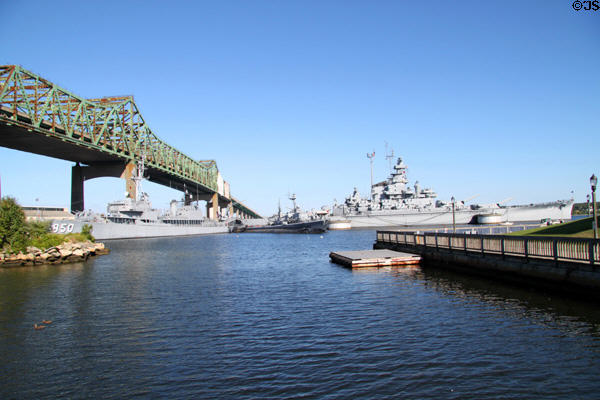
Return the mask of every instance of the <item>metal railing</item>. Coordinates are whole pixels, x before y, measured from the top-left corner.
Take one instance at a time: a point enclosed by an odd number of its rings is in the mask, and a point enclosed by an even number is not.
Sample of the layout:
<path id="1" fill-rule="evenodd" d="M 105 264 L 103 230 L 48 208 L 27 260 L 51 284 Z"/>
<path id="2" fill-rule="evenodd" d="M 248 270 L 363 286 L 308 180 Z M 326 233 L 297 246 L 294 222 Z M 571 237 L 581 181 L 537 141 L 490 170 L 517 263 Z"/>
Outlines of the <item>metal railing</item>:
<path id="1" fill-rule="evenodd" d="M 453 251 L 461 251 L 469 253 L 491 254 L 563 261 L 586 262 L 592 265 L 600 263 L 600 240 L 580 238 L 547 237 L 531 236 L 523 237 L 496 235 L 461 234 L 427 232 L 415 232 L 377 231 L 377 242 L 440 249 L 445 249 Z"/>

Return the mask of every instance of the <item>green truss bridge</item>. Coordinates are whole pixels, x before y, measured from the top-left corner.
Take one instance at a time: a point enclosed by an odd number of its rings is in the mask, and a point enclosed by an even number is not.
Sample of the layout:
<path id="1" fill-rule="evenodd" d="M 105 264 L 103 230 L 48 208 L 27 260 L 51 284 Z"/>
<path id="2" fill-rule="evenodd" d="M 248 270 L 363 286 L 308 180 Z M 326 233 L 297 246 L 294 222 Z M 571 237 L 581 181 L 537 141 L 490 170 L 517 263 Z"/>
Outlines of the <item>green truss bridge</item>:
<path id="1" fill-rule="evenodd" d="M 7 65 L 0 67 L 0 146 L 70 161 L 77 163 L 72 168 L 71 211 L 75 212 L 84 210 L 84 194 L 83 185 L 85 180 L 105 176 L 125 178 L 128 195 L 135 197 L 135 186 L 133 180 L 137 162 L 144 161 L 146 179 L 184 192 L 186 201 L 205 200 L 207 204 L 207 216 L 214 219 L 225 208 L 242 218 L 262 218 L 258 214 L 231 196 L 228 183 L 223 179 L 214 160 L 194 160 L 161 140 L 148 126 L 132 96 L 109 97 L 94 99 L 84 99 L 19 66 Z"/>

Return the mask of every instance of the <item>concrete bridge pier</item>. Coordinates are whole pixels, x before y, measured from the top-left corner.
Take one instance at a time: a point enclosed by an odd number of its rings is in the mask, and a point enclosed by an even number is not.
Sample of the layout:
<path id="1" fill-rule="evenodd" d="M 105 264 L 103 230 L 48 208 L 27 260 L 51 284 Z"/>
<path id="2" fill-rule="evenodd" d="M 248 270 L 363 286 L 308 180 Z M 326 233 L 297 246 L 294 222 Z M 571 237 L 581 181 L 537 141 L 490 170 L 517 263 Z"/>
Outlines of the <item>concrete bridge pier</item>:
<path id="1" fill-rule="evenodd" d="M 198 194 L 193 197 L 193 200 L 201 200 L 206 201 L 206 218 L 215 220 L 218 219 L 218 213 L 219 201 L 218 197 L 219 197 L 217 192 L 211 194 Z"/>
<path id="2" fill-rule="evenodd" d="M 129 197 L 136 198 L 136 187 L 135 182 L 131 179 L 135 174 L 136 164 L 132 162 L 107 162 L 86 166 L 82 166 L 78 163 L 72 167 L 71 202 L 71 213 L 79 212 L 85 210 L 84 199 L 84 184 L 85 180 L 101 177 L 117 177 L 126 179 L 126 190 Z"/>

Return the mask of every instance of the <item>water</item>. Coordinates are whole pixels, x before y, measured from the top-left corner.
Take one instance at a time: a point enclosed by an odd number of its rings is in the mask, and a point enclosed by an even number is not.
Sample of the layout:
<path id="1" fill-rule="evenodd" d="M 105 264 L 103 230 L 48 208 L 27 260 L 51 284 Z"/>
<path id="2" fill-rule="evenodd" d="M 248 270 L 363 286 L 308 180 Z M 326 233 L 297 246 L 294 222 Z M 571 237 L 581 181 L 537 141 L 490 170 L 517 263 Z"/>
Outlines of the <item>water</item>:
<path id="1" fill-rule="evenodd" d="M 375 231 L 351 231 L 312 235 L 248 234 L 107 242 L 113 253 L 82 264 L 0 270 L 0 347 L 2 380 L 0 398 L 130 398 L 134 397 L 171 398 L 384 398 L 433 399 L 598 398 L 600 362 L 600 314 L 598 306 L 431 268 L 352 271 L 328 262 L 329 251 L 370 249 L 375 238 Z M 32 325 L 44 319 L 54 320 L 45 330 L 35 331 Z"/>

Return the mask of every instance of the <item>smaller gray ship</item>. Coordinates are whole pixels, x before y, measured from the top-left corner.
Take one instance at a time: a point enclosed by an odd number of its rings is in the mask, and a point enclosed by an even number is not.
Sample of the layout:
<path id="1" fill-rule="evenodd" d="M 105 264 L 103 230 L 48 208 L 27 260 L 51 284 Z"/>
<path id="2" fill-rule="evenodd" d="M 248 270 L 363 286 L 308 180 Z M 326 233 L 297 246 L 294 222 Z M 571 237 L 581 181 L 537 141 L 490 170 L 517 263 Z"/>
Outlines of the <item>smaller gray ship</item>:
<path id="1" fill-rule="evenodd" d="M 289 198 L 293 203 L 293 208 L 289 211 L 285 213 L 281 213 L 281 207 L 279 206 L 278 213 L 271 217 L 266 225 L 258 226 L 246 226 L 244 232 L 279 233 L 322 233 L 327 231 L 327 220 L 323 219 L 320 214 L 303 212 L 296 202 L 296 197 L 293 193 Z"/>
<path id="2" fill-rule="evenodd" d="M 144 169 L 143 162 L 140 162 L 134 178 L 136 185 L 136 198 L 129 197 L 107 204 L 107 214 L 99 214 L 89 211 L 83 212 L 76 215 L 75 219 L 67 220 L 53 220 L 51 227 L 55 233 L 81 232 L 84 225 L 92 226 L 92 235 L 99 240 L 158 237 L 202 235 L 229 232 L 229 228 L 225 222 L 212 220 L 204 217 L 200 207 L 196 204 L 182 204 L 175 200 L 171 201 L 169 210 L 165 212 L 152 207 L 148 194 L 141 191 L 141 184 Z"/>

